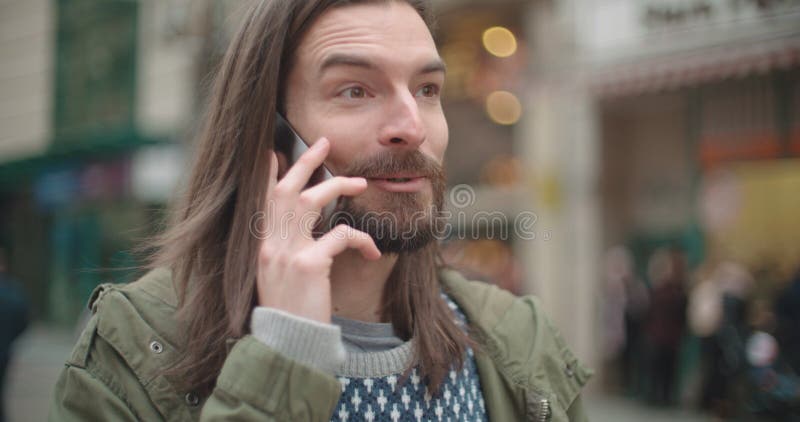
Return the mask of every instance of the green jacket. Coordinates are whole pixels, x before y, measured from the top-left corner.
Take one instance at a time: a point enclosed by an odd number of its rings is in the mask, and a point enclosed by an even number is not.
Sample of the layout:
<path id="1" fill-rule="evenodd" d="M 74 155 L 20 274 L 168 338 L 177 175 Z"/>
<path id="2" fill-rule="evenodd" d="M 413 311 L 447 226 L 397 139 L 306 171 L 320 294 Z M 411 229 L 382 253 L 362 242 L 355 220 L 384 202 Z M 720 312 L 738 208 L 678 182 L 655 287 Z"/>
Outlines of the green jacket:
<path id="1" fill-rule="evenodd" d="M 234 341 L 211 396 L 204 401 L 191 392 L 177 391 L 160 371 L 181 355 L 181 328 L 173 318 L 177 301 L 168 270 L 153 270 L 136 282 L 126 285 L 103 284 L 95 290 L 88 303 L 94 314 L 74 348 L 56 385 L 49 419 L 55 421 L 117 420 L 170 421 L 205 420 L 329 421 L 341 392 L 341 386 L 334 377 L 280 355 L 249 335 Z M 453 270 L 442 270 L 441 280 L 479 334 L 480 349 L 475 353 L 487 410 L 491 421 L 586 421 L 579 393 L 591 374 L 579 363 L 543 314 L 536 297 L 518 298 L 491 285 L 466 280 Z"/>

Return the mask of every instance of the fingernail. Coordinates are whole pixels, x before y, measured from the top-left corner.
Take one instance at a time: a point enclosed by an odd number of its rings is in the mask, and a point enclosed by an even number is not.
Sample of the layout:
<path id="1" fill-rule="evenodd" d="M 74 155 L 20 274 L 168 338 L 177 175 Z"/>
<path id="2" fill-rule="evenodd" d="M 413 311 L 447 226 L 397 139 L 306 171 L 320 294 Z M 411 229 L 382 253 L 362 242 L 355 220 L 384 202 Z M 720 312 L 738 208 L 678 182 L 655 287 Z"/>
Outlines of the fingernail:
<path id="1" fill-rule="evenodd" d="M 321 138 L 314 144 L 314 147 L 319 148 L 317 149 L 324 147 L 328 142 L 327 138 L 323 138 L 325 137 Z"/>

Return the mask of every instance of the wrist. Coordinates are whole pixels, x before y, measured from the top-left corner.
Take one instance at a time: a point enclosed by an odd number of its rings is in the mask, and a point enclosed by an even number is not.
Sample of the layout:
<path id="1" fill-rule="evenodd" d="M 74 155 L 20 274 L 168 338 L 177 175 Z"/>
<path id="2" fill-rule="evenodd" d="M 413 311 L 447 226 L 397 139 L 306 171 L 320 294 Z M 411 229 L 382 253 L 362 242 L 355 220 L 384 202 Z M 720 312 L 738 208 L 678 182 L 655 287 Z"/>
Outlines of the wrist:
<path id="1" fill-rule="evenodd" d="M 253 336 L 266 345 L 287 357 L 309 366 L 331 373 L 340 367 L 346 357 L 341 337 L 341 331 L 338 326 L 303 317 L 280 309 L 259 306 L 253 309 L 251 320 L 251 332 Z"/>

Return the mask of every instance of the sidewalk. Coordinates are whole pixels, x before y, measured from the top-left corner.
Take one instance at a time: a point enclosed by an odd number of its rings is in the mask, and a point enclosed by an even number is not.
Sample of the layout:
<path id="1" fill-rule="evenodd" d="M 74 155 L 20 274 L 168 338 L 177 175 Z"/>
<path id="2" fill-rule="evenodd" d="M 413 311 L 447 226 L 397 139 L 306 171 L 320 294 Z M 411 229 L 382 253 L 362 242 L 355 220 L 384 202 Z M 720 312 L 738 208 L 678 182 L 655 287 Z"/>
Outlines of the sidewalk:
<path id="1" fill-rule="evenodd" d="M 654 408 L 624 397 L 616 396 L 597 395 L 585 397 L 586 410 L 592 422 L 673 422 L 677 421 L 686 422 L 712 422 L 713 418 L 698 413 L 676 408 Z"/>
<path id="2" fill-rule="evenodd" d="M 39 324 L 31 327 L 17 342 L 8 375 L 6 390 L 7 415 L 10 422 L 46 421 L 53 387 L 75 340 L 74 335 L 71 331 Z M 693 413 L 675 409 L 654 409 L 621 397 L 596 395 L 585 397 L 585 403 L 590 420 L 594 422 L 671 422 L 675 421 L 690 422 L 708 422 L 710 418 Z"/>
<path id="3" fill-rule="evenodd" d="M 57 328 L 40 324 L 33 324 L 16 342 L 7 375 L 5 393 L 5 399 L 8 422 L 41 421 L 47 420 L 47 414 L 54 385 L 75 340 L 73 332 L 61 328 Z"/>

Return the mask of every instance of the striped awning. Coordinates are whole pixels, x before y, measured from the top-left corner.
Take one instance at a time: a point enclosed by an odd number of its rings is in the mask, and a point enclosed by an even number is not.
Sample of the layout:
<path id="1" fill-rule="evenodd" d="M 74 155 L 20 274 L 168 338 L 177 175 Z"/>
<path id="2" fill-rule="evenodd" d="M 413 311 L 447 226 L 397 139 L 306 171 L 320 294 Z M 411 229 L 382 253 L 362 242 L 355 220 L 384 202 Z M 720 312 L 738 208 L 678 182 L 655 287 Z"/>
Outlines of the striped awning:
<path id="1" fill-rule="evenodd" d="M 777 69 L 786 69 L 800 65 L 800 35 L 793 37 L 739 44 L 710 47 L 644 59 L 633 60 L 606 66 L 593 73 L 591 80 L 592 90 L 601 98 L 609 98 L 629 96 L 675 89 L 688 86 L 766 72 Z"/>

